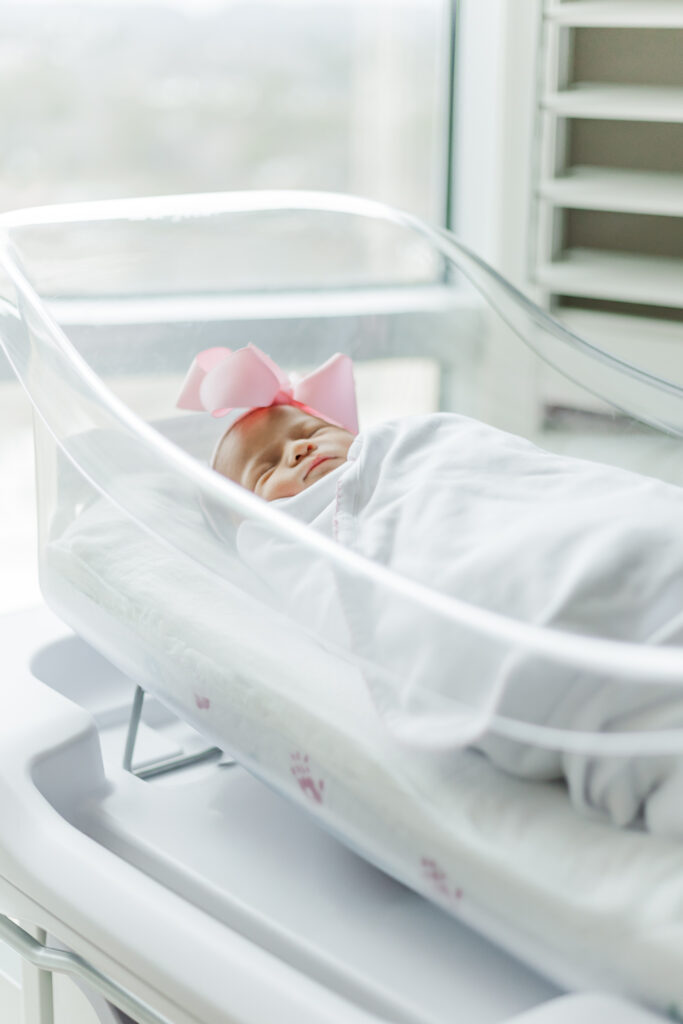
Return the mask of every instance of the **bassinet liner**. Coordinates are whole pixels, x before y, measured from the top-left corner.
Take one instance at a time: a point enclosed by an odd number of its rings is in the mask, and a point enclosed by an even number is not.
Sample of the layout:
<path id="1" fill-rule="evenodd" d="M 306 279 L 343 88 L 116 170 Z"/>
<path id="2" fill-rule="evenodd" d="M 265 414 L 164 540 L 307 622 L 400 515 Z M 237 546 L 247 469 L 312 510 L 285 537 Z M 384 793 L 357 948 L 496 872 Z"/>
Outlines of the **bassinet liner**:
<path id="1" fill-rule="evenodd" d="M 608 987 L 666 1010 L 683 1003 L 683 847 L 680 843 L 584 818 L 571 807 L 564 785 L 522 781 L 502 774 L 474 751 L 436 755 L 407 752 L 391 739 L 376 712 L 358 670 L 333 656 L 313 639 L 298 638 L 298 657 L 282 659 L 285 632 L 291 649 L 291 622 L 271 619 L 264 639 L 262 605 L 239 588 L 218 587 L 188 559 L 165 547 L 104 499 L 97 499 L 47 549 L 43 584 L 51 605 L 87 639 L 114 652 L 119 665 L 128 658 L 138 680 L 259 777 L 302 806 L 353 849 L 557 981 L 571 988 Z M 166 481 L 140 478 L 136 486 L 163 490 Z M 199 536 L 208 526 L 198 507 L 193 525 Z M 305 658 L 312 671 L 297 673 L 298 658 Z"/>

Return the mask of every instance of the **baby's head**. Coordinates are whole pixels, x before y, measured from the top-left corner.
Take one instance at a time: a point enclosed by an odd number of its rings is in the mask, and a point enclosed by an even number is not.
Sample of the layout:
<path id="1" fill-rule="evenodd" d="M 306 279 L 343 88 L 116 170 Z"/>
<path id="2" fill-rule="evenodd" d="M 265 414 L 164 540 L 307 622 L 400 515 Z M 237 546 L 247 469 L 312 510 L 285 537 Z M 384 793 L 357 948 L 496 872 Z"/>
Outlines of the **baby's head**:
<path id="1" fill-rule="evenodd" d="M 295 496 L 346 461 L 349 448 L 358 429 L 358 422 L 352 364 L 348 356 L 337 352 L 321 366 L 302 377 L 292 380 L 261 350 L 250 344 L 241 349 L 213 348 L 202 351 L 195 356 L 182 387 L 176 406 L 184 409 L 209 412 L 218 417 L 235 412 L 239 414 L 221 438 L 211 460 L 212 468 L 267 500 Z"/>
<path id="2" fill-rule="evenodd" d="M 241 418 L 224 434 L 215 451 L 212 465 L 218 472 L 269 501 L 298 494 L 346 461 L 354 435 L 341 427 L 332 424 L 295 405 L 278 404 L 256 409 Z"/>

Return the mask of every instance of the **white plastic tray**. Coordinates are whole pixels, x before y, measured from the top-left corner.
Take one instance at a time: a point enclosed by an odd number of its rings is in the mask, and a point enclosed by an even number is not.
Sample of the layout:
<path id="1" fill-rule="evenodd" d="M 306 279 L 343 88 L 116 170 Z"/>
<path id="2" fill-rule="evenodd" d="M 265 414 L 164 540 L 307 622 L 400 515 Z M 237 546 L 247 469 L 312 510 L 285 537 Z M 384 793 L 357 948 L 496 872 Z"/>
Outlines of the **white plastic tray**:
<path id="1" fill-rule="evenodd" d="M 496 1024 L 557 994 L 556 988 L 431 904 L 357 857 L 319 828 L 304 813 L 237 768 L 208 764 L 145 783 L 119 768 L 132 686 L 45 609 L 0 619 L 0 632 L 10 713 L 0 723 L 0 818 L 14 826 L 3 830 L 0 846 L 0 910 L 40 925 L 179 1024 L 231 1021 L 325 1022 L 384 1021 L 444 1024 L 455 1015 L 474 1024 Z M 179 735 L 177 724 L 161 709 L 150 706 L 146 720 L 157 750 L 194 746 L 197 734 Z"/>

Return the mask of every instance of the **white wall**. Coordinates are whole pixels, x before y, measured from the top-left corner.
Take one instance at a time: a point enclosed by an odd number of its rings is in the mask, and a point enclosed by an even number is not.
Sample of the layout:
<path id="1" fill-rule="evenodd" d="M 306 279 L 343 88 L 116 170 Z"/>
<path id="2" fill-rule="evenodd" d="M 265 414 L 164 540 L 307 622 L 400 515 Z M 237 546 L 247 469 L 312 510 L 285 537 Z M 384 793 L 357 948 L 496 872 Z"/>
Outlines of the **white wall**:
<path id="1" fill-rule="evenodd" d="M 534 111 L 534 89 L 540 2 L 536 0 L 459 0 L 455 182 L 455 229 L 462 240 L 518 285 L 525 283 L 526 234 L 529 208 L 529 183 Z"/>
<path id="2" fill-rule="evenodd" d="M 527 280 L 527 242 L 529 230 L 531 165 L 534 124 L 534 93 L 541 0 L 460 0 L 458 42 L 454 228 L 460 239 L 520 289 L 535 298 Z M 491 332 L 487 335 L 479 385 L 483 396 L 477 414 L 504 428 L 533 434 L 537 388 L 537 359 L 492 317 Z"/>

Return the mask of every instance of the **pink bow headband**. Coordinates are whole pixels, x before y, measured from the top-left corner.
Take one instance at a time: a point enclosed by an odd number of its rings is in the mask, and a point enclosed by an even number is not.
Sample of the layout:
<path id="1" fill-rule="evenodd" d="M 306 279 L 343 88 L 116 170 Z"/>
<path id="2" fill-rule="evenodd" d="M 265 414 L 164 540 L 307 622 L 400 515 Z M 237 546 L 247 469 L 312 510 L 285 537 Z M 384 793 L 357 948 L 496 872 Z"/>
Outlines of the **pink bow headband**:
<path id="1" fill-rule="evenodd" d="M 296 406 L 313 415 L 357 435 L 358 421 L 352 363 L 348 356 L 337 353 L 316 370 L 296 381 L 291 380 L 266 354 L 254 345 L 250 344 L 244 348 L 233 351 L 227 348 L 217 347 L 201 351 L 193 360 L 177 401 L 177 407 L 197 411 L 206 411 L 215 417 L 221 417 L 236 409 L 244 408 L 245 412 L 233 422 L 237 422 L 256 408 L 285 404 Z"/>

